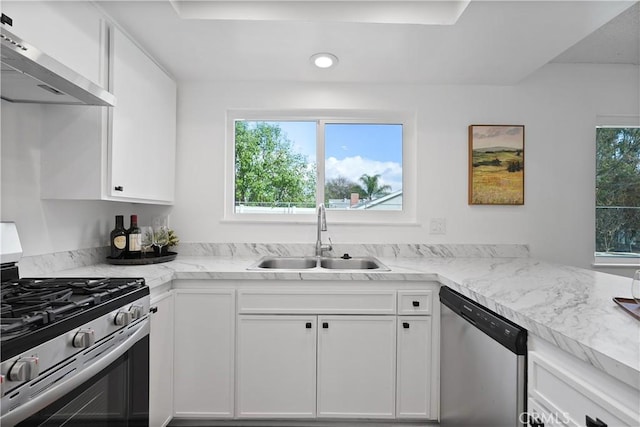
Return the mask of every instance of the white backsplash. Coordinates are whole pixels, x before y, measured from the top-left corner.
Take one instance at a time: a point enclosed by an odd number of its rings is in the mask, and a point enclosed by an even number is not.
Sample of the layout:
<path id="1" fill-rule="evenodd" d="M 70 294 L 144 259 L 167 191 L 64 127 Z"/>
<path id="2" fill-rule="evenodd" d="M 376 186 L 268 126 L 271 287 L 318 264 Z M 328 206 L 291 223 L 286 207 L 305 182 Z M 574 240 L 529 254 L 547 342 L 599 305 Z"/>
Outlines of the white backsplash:
<path id="1" fill-rule="evenodd" d="M 522 244 L 334 244 L 329 256 L 341 256 L 346 253 L 353 257 L 360 256 L 374 256 L 388 258 L 517 258 L 529 257 L 529 246 Z M 315 249 L 315 244 L 238 243 L 182 243 L 177 247 L 170 249 L 184 256 L 255 258 L 267 255 L 288 256 L 313 256 Z M 109 252 L 107 247 L 58 252 L 49 254 L 23 257 L 19 263 L 20 277 L 48 275 L 58 271 L 104 263 Z"/>
<path id="2" fill-rule="evenodd" d="M 333 250 L 326 254 L 330 256 L 341 256 L 346 253 L 353 257 L 358 256 L 368 256 L 412 258 L 427 257 L 451 257 L 512 258 L 529 257 L 529 245 L 515 244 L 333 244 Z M 176 249 L 181 255 L 190 256 L 252 257 L 268 255 L 291 256 L 312 256 L 315 252 L 315 244 L 309 244 L 234 243 L 186 243 L 181 245 Z"/>
<path id="3" fill-rule="evenodd" d="M 42 255 L 30 256 L 22 257 L 18 263 L 19 269 L 20 277 L 39 276 L 51 274 L 57 271 L 104 263 L 106 257 L 109 253 L 109 247 L 100 247 L 98 248 L 82 249 L 70 251 L 65 251 Z"/>

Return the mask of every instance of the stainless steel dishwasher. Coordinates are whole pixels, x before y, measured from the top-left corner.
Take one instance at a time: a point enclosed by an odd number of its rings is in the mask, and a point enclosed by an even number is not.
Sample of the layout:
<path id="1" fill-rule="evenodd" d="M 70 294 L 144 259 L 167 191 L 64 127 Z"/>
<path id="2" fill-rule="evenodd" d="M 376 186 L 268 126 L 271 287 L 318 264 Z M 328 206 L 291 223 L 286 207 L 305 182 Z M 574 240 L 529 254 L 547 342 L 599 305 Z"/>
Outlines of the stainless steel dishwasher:
<path id="1" fill-rule="evenodd" d="M 443 286 L 440 290 L 441 314 L 441 401 L 440 422 L 441 426 L 457 426 L 468 427 L 473 426 L 510 427 L 526 425 L 526 352 L 527 331 L 495 313 L 447 287 Z"/>

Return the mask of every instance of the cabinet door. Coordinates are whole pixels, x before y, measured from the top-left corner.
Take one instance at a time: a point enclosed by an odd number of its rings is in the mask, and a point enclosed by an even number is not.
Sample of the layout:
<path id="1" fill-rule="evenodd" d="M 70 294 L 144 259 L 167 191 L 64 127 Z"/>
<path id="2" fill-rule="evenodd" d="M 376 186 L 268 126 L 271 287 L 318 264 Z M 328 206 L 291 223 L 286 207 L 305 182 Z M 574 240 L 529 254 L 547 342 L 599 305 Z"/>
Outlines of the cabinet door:
<path id="1" fill-rule="evenodd" d="M 173 360 L 174 348 L 173 323 L 174 319 L 173 292 L 167 292 L 151 300 L 151 306 L 157 309 L 151 316 L 150 347 L 150 395 L 149 399 L 150 425 L 159 427 L 166 426 L 173 417 Z"/>
<path id="2" fill-rule="evenodd" d="M 116 28 L 112 28 L 111 58 L 112 62 L 110 91 L 117 97 L 117 105 L 110 109 L 111 119 L 110 154 L 110 189 L 108 194 L 116 198 L 137 199 L 170 203 L 174 198 L 176 131 L 176 83 L 125 35 Z"/>
<path id="3" fill-rule="evenodd" d="M 101 48 L 101 14 L 92 2 L 80 1 L 8 1 L 2 0 L 2 12 L 13 19 L 13 26 L 4 26 L 9 31 L 41 51 L 95 83 L 102 86 L 107 83 L 102 79 L 106 76 L 102 71 L 102 66 L 105 62 Z"/>
<path id="4" fill-rule="evenodd" d="M 318 362 L 317 384 L 318 392 L 317 411 L 319 417 L 346 418 L 391 418 L 395 417 L 396 327 L 396 316 L 318 316 Z"/>
<path id="5" fill-rule="evenodd" d="M 430 418 L 431 384 L 431 316 L 403 316 L 398 318 L 397 339 L 397 355 L 398 359 L 397 370 L 397 418 Z"/>
<path id="6" fill-rule="evenodd" d="M 224 418 L 233 416 L 235 317 L 235 292 L 231 290 L 176 290 L 175 305 L 174 403 L 175 416 L 189 418 Z"/>
<path id="7" fill-rule="evenodd" d="M 237 416 L 242 418 L 261 417 L 274 418 L 304 418 L 315 417 L 316 399 L 316 316 L 265 316 L 245 315 L 238 317 L 237 350 Z"/>

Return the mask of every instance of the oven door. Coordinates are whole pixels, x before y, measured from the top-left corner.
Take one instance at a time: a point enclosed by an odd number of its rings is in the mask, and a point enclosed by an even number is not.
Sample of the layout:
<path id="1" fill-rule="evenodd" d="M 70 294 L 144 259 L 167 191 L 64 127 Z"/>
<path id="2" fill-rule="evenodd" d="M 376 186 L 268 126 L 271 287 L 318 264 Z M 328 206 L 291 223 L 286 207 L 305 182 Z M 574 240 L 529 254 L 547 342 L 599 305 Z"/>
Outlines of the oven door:
<path id="1" fill-rule="evenodd" d="M 149 427 L 149 326 L 147 318 L 126 340 L 90 365 L 68 379 L 63 379 L 25 404 L 5 415 L 1 420 L 3 426 L 41 426 L 142 427 Z"/>

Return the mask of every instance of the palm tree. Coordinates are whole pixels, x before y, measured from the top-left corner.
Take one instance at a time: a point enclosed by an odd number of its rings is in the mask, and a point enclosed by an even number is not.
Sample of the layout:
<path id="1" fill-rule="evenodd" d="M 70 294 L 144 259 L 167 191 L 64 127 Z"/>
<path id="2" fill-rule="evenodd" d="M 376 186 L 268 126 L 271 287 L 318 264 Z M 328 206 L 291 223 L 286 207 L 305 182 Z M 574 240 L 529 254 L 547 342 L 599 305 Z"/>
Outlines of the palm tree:
<path id="1" fill-rule="evenodd" d="M 359 187 L 362 191 L 362 194 L 370 200 L 383 196 L 391 192 L 391 186 L 385 185 L 380 186 L 379 182 L 381 175 L 377 174 L 373 175 L 364 174 L 358 179 L 363 185 Z"/>

